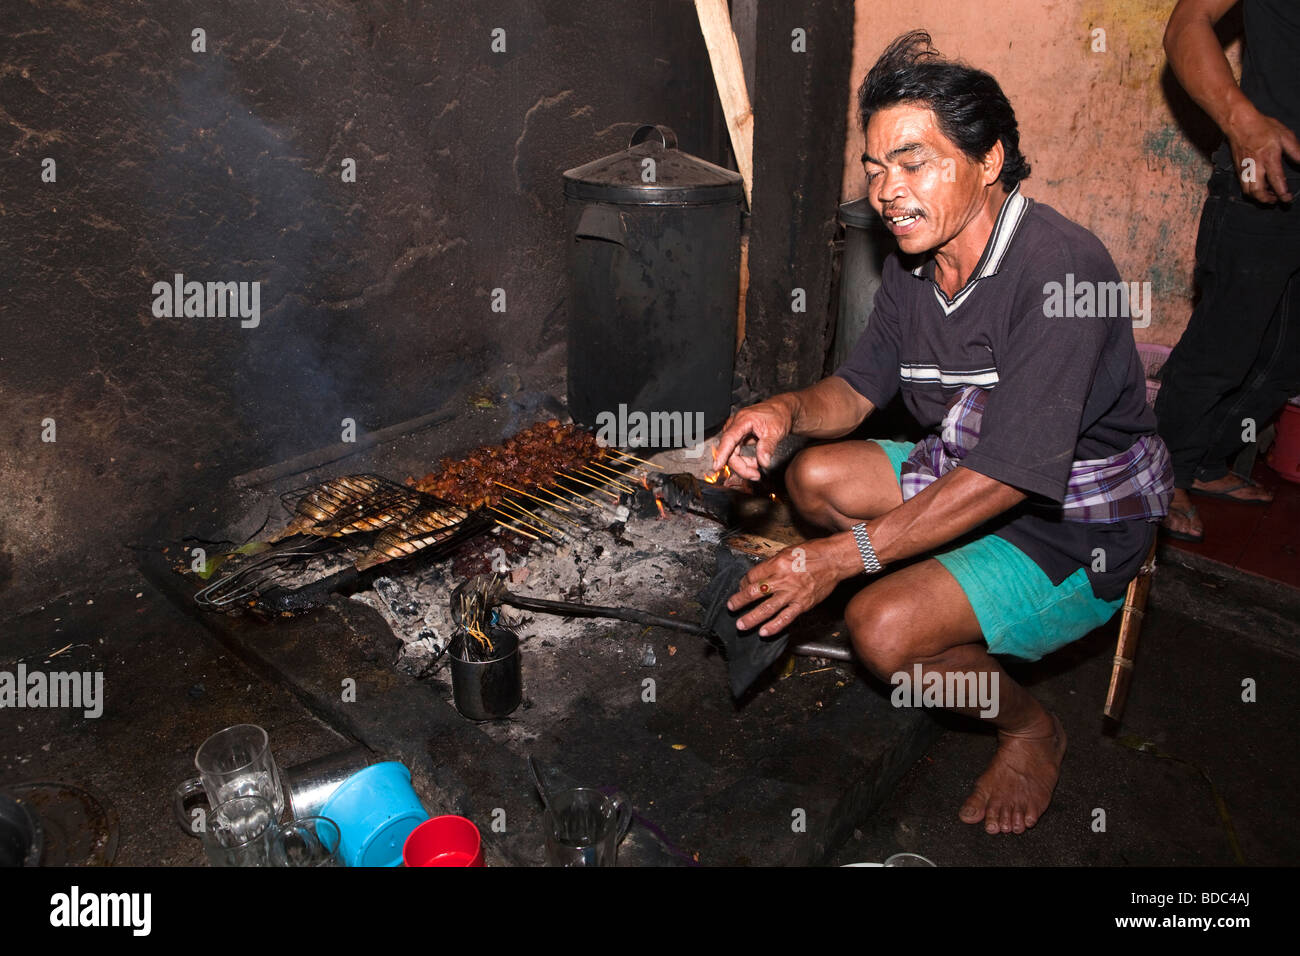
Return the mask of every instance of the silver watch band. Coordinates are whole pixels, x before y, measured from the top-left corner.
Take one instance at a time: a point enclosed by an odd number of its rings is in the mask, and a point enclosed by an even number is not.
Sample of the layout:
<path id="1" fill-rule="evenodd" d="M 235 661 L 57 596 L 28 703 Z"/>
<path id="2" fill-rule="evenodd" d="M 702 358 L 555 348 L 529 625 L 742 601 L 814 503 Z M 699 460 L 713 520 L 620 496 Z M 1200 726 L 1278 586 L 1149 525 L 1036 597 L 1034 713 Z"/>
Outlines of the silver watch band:
<path id="1" fill-rule="evenodd" d="M 871 574 L 877 573 L 883 569 L 883 565 L 879 560 L 872 545 L 864 523 L 853 525 L 852 530 L 861 556 L 866 573 Z"/>

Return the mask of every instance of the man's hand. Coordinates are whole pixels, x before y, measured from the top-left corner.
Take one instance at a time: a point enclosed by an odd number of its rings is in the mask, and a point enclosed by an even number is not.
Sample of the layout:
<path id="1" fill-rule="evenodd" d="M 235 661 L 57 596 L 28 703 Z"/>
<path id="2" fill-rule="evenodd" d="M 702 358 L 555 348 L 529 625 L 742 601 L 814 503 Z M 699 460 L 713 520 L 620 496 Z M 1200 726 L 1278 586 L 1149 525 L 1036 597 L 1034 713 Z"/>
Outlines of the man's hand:
<path id="1" fill-rule="evenodd" d="M 851 533 L 841 533 L 785 549 L 775 557 L 752 568 L 741 581 L 739 590 L 727 600 L 727 608 L 733 612 L 765 597 L 763 602 L 736 622 L 741 631 L 763 624 L 758 633 L 765 638 L 785 629 L 801 614 L 825 600 L 838 583 L 862 571 L 862 561 Z"/>
<path id="2" fill-rule="evenodd" d="M 1292 202 L 1293 197 L 1287 187 L 1283 154 L 1300 163 L 1300 139 L 1285 125 L 1251 107 L 1240 109 L 1224 130 L 1232 151 L 1236 172 L 1241 181 L 1241 187 L 1244 195 L 1260 203 Z M 1246 169 L 1242 163 L 1250 159 L 1254 172 L 1249 181 L 1242 177 Z"/>
<path id="3" fill-rule="evenodd" d="M 778 442 L 793 431 L 794 413 L 787 396 L 781 395 L 740 410 L 730 417 L 718 438 L 715 462 L 717 469 L 728 465 L 733 472 L 752 481 L 760 480 L 759 468 L 769 467 Z M 751 438 L 757 441 L 756 459 L 739 454 L 740 450 Z"/>

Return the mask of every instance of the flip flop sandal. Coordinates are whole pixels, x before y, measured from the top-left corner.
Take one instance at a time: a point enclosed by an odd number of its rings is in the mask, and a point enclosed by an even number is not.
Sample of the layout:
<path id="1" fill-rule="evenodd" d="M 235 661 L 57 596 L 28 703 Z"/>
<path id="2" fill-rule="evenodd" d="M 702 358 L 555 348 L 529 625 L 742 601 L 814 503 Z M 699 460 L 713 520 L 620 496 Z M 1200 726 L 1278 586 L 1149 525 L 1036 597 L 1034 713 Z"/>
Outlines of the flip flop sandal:
<path id="1" fill-rule="evenodd" d="M 1268 505 L 1273 499 L 1253 498 L 1242 498 L 1236 496 L 1232 493 L 1247 488 L 1262 487 L 1259 482 L 1233 474 L 1240 479 L 1240 483 L 1223 491 L 1209 491 L 1195 488 L 1194 486 L 1188 489 L 1189 493 L 1205 497 L 1223 499 L 1246 505 Z"/>
<path id="2" fill-rule="evenodd" d="M 1159 528 L 1161 533 L 1172 539 L 1194 543 L 1198 543 L 1204 540 L 1204 533 L 1195 535 L 1171 529 L 1167 527 L 1162 523 Z M 1185 509 L 1169 508 L 1170 513 L 1181 515 L 1191 520 L 1198 516 L 1197 508 L 1193 505 Z"/>

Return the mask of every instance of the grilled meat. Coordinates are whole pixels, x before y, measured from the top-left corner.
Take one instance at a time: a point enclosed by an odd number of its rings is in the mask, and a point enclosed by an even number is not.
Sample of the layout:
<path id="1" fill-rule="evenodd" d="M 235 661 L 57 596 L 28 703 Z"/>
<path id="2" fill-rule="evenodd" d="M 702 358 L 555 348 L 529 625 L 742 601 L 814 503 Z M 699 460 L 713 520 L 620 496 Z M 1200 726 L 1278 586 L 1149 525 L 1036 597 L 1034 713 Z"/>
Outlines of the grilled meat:
<path id="1" fill-rule="evenodd" d="M 555 471 L 576 468 L 602 455 L 604 451 L 592 434 L 573 425 L 563 425 L 555 419 L 535 424 L 499 445 L 480 447 L 461 460 L 441 459 L 438 470 L 418 480 L 408 479 L 407 484 L 467 508 L 472 508 L 493 504 L 508 493 L 497 485 L 497 480 L 522 489 L 553 483 Z"/>

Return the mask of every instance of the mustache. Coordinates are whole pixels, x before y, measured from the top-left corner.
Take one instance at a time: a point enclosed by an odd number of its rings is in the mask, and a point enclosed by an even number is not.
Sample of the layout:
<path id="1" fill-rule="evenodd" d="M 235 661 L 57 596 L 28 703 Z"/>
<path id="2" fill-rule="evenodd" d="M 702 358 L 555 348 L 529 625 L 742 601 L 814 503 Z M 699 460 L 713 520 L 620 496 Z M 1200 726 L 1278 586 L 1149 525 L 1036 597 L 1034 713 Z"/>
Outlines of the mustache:
<path id="1" fill-rule="evenodd" d="M 916 207 L 910 207 L 908 208 L 902 208 L 894 209 L 882 208 L 881 213 L 882 218 L 889 218 L 909 216 L 923 216 L 923 211 Z"/>

